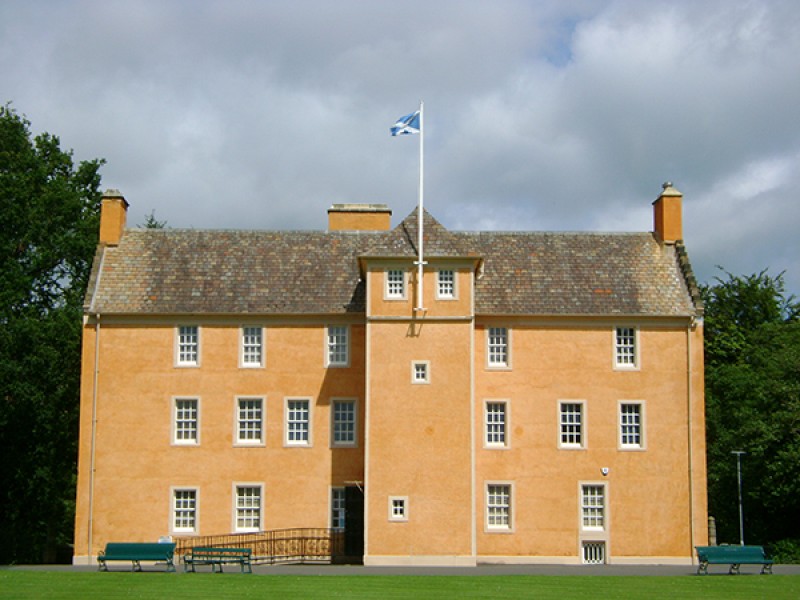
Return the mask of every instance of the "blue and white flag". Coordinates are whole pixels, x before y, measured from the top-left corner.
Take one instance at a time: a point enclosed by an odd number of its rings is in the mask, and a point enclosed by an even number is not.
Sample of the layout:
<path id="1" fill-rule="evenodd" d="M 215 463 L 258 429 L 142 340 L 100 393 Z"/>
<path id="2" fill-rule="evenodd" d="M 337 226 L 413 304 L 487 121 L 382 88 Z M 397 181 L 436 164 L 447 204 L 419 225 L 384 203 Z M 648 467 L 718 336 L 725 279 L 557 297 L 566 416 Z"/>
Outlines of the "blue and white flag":
<path id="1" fill-rule="evenodd" d="M 406 115 L 400 118 L 393 127 L 389 128 L 392 136 L 416 134 L 420 133 L 420 111 L 416 111 L 416 112 Z"/>

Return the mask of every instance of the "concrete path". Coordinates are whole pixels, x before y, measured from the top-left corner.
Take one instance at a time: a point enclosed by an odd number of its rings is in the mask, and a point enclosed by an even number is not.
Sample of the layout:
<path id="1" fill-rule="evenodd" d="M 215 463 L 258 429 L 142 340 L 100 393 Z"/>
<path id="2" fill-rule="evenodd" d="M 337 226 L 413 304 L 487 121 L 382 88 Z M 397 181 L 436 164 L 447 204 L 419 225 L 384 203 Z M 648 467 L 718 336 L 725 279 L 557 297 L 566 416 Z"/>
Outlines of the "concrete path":
<path id="1" fill-rule="evenodd" d="M 589 565 L 479 565 L 475 567 L 369 567 L 354 565 L 255 565 L 253 569 L 254 574 L 264 575 L 321 576 L 355 575 L 362 576 L 387 575 L 404 576 L 486 576 L 527 575 L 562 576 L 566 575 L 583 576 L 696 576 L 696 567 L 689 566 Z M 13 566 L 0 566 L 0 569 L 21 570 L 89 571 L 97 571 L 97 566 L 47 565 L 17 565 Z M 800 565 L 775 565 L 773 569 L 775 575 L 800 575 Z M 759 575 L 760 567 L 755 565 L 745 565 L 741 567 L 741 576 Z M 710 565 L 710 576 L 727 575 L 728 567 L 724 565 Z M 123 563 L 111 565 L 113 571 L 122 571 L 127 570 Z M 238 568 L 230 566 L 225 573 L 238 574 Z M 164 567 L 152 567 L 145 565 L 145 571 L 156 571 Z M 177 574 L 183 574 L 182 565 L 177 565 Z"/>

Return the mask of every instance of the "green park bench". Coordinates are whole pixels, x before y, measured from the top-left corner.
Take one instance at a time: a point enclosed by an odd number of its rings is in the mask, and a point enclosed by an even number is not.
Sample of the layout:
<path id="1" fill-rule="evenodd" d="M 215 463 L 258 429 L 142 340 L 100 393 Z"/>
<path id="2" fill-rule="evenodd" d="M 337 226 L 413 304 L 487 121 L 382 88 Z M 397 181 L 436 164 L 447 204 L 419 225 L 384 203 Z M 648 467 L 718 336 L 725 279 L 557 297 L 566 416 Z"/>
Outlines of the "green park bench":
<path id="1" fill-rule="evenodd" d="M 219 573 L 223 572 L 223 564 L 239 564 L 242 573 L 247 572 L 252 574 L 251 559 L 251 549 L 247 548 L 213 547 L 195 547 L 188 551 L 184 556 L 184 570 L 187 571 L 191 566 L 191 571 L 195 572 L 195 565 L 211 565 L 214 573 L 219 566 Z"/>
<path id="2" fill-rule="evenodd" d="M 753 564 L 762 565 L 761 574 L 772 574 L 773 561 L 766 558 L 763 546 L 724 545 L 722 546 L 696 546 L 699 563 L 697 574 L 708 574 L 708 564 L 730 564 L 729 574 L 739 574 L 739 569 L 742 564 Z"/>
<path id="3" fill-rule="evenodd" d="M 175 572 L 173 557 L 176 545 L 175 543 L 115 543 L 111 542 L 106 544 L 105 550 L 101 551 L 97 558 L 100 570 L 108 571 L 107 561 L 131 561 L 133 571 L 142 571 L 140 561 L 166 562 L 167 571 Z"/>

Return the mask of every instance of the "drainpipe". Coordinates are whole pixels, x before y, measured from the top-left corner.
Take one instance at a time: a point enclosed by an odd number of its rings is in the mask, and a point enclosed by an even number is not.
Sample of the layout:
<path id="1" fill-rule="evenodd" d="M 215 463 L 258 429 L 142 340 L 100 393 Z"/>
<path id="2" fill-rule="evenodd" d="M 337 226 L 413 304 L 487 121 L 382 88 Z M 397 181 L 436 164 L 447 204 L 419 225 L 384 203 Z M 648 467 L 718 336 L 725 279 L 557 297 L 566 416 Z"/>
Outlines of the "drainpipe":
<path id="1" fill-rule="evenodd" d="M 692 416 L 693 404 L 693 388 L 692 377 L 693 373 L 692 364 L 692 331 L 696 326 L 695 318 L 692 317 L 687 327 L 687 410 L 688 446 L 688 469 L 689 485 L 688 489 L 689 495 L 689 522 L 690 544 L 690 555 L 693 565 L 694 561 L 695 533 L 694 528 L 694 494 L 693 489 L 694 485 L 693 472 L 693 420 Z"/>
<path id="2" fill-rule="evenodd" d="M 92 399 L 91 445 L 90 453 L 89 494 L 88 523 L 88 530 L 87 534 L 88 542 L 88 562 L 92 565 L 93 549 L 93 507 L 95 475 L 96 444 L 97 422 L 97 406 L 98 394 L 100 334 L 100 313 L 95 314 L 95 344 Z"/>

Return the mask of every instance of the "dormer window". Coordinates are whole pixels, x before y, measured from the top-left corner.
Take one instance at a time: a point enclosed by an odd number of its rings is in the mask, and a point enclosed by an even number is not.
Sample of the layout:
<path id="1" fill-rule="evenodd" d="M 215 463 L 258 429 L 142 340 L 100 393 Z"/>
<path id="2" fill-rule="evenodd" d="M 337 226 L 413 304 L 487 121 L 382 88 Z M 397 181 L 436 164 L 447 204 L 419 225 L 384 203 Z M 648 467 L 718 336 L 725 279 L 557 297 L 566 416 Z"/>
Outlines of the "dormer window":
<path id="1" fill-rule="evenodd" d="M 406 294 L 405 289 L 405 274 L 403 270 L 397 269 L 390 269 L 386 271 L 386 297 L 392 299 L 404 299 Z"/>
<path id="2" fill-rule="evenodd" d="M 437 272 L 437 297 L 440 299 L 451 299 L 455 298 L 455 272 L 451 269 L 442 269 Z"/>

